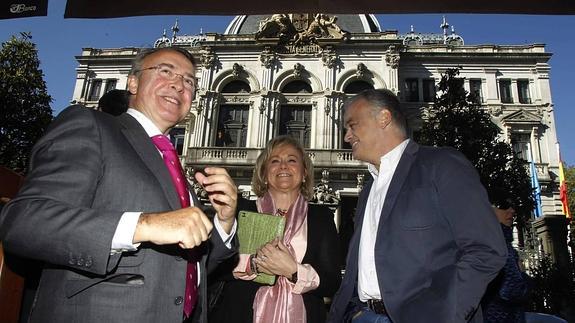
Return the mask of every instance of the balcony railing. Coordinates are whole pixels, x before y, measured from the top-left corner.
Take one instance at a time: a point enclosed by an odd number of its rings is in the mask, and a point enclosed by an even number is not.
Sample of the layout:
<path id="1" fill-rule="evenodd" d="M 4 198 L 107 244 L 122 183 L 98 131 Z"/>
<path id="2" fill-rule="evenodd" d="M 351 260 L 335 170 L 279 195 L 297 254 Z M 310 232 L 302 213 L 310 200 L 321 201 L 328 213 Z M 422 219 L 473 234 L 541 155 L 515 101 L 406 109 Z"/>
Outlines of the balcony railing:
<path id="1" fill-rule="evenodd" d="M 199 148 L 196 147 L 187 149 L 186 164 L 217 165 L 234 165 L 241 166 L 254 165 L 258 156 L 264 150 L 261 148 L 231 148 L 215 147 Z M 353 159 L 351 150 L 330 150 L 308 149 L 307 152 L 311 159 L 315 167 L 339 167 L 348 168 L 363 167 L 364 163 Z"/>

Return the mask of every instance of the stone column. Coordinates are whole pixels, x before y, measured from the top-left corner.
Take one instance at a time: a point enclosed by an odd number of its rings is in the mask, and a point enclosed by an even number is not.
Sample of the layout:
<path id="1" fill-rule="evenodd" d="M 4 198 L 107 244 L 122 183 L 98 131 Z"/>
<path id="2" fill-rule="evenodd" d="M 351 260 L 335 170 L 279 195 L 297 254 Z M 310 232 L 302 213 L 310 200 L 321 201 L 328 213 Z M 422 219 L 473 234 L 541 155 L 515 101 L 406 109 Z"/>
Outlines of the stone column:
<path id="1" fill-rule="evenodd" d="M 196 116 L 193 128 L 195 130 L 193 136 L 190 137 L 192 147 L 202 147 L 209 146 L 213 132 L 213 126 L 217 126 L 217 123 L 210 123 L 209 120 L 213 120 L 217 114 L 213 112 L 219 107 L 219 94 L 212 91 L 205 91 L 199 94 L 198 104 L 195 109 Z"/>
<path id="2" fill-rule="evenodd" d="M 333 134 L 334 126 L 332 121 L 334 114 L 334 110 L 333 103 L 334 99 L 328 94 L 327 94 L 323 103 L 323 109 L 324 114 L 322 115 L 323 123 L 323 127 L 322 125 L 323 131 L 322 138 L 323 138 L 321 146 L 316 148 L 325 149 L 334 149 L 331 139 L 334 137 L 334 132 Z"/>
<path id="3" fill-rule="evenodd" d="M 517 79 L 512 79 L 511 82 L 511 88 L 512 102 L 516 104 L 519 104 L 519 94 L 517 84 Z"/>
<path id="4" fill-rule="evenodd" d="M 279 93 L 270 91 L 264 91 L 262 94 L 261 103 L 259 107 L 258 126 L 259 130 L 258 130 L 256 147 L 260 148 L 265 146 L 268 140 L 274 137 L 274 121 L 279 115 Z"/>
<path id="5" fill-rule="evenodd" d="M 326 94 L 326 104 L 324 110 L 326 123 L 325 121 L 326 135 L 325 146 L 322 148 L 331 149 L 341 149 L 340 144 L 342 140 L 341 136 L 343 123 L 342 119 L 343 115 L 341 109 L 345 98 L 345 94 L 340 92 L 331 91 Z"/>
<path id="6" fill-rule="evenodd" d="M 335 70 L 339 62 L 339 59 L 334 49 L 330 46 L 326 46 L 326 47 L 321 53 L 321 59 L 325 70 L 324 87 L 326 91 L 333 90 L 335 87 Z"/>
<path id="7" fill-rule="evenodd" d="M 209 86 L 212 82 L 211 78 L 213 73 L 213 69 L 215 68 L 219 61 L 219 60 L 214 51 L 210 47 L 206 46 L 201 51 L 200 62 L 202 66 L 201 77 L 199 81 L 200 83 L 198 86 L 199 89 L 209 90 Z"/>
<path id="8" fill-rule="evenodd" d="M 567 221 L 564 216 L 548 215 L 534 220 L 532 224 L 536 234 L 541 243 L 544 253 L 551 257 L 552 261 L 558 266 L 561 271 L 565 271 L 569 270 L 569 255 L 567 247 Z"/>
<path id="9" fill-rule="evenodd" d="M 263 71 L 262 80 L 262 84 L 263 90 L 272 90 L 273 78 L 273 72 L 277 64 L 278 60 L 277 54 L 269 47 L 271 46 L 266 46 L 260 55 L 260 60 L 261 64 L 265 67 L 262 71 Z"/>
<path id="10" fill-rule="evenodd" d="M 550 68 L 548 64 L 544 63 L 537 63 L 535 69 L 536 75 L 536 79 L 535 81 L 538 94 L 534 102 L 536 104 L 552 104 L 551 97 L 551 93 L 549 79 L 549 74 Z M 536 97 L 533 94 L 532 97 Z"/>
<path id="11" fill-rule="evenodd" d="M 387 51 L 385 55 L 385 61 L 388 68 L 388 78 L 387 83 L 390 90 L 397 94 L 400 90 L 398 82 L 398 69 L 400 61 L 400 57 L 399 50 L 394 46 L 390 46 Z"/>
<path id="12" fill-rule="evenodd" d="M 482 83 L 482 90 L 485 90 L 483 96 L 484 94 L 484 102 L 488 104 L 499 104 L 500 102 L 498 95 L 499 81 L 497 77 L 498 69 L 492 69 L 484 68 L 485 78 L 485 87 Z"/>

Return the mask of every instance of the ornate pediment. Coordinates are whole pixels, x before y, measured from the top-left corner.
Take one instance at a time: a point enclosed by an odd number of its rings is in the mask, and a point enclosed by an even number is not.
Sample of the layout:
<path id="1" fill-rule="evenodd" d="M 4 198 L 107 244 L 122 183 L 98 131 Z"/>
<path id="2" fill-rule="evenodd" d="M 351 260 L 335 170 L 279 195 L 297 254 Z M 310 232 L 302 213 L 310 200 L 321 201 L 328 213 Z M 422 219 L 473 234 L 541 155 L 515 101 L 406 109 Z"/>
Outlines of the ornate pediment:
<path id="1" fill-rule="evenodd" d="M 255 38 L 260 41 L 273 41 L 280 45 L 288 45 L 303 46 L 313 44 L 318 44 L 324 42 L 335 42 L 343 41 L 349 34 L 342 30 L 336 23 L 338 17 L 325 14 L 275 14 L 261 21 L 260 22 L 259 29 L 255 34 Z"/>
<path id="2" fill-rule="evenodd" d="M 519 123 L 524 124 L 540 124 L 541 122 L 541 116 L 539 116 L 535 114 L 525 110 L 519 110 L 517 111 L 509 114 L 503 117 L 501 121 L 504 123 L 509 124 Z"/>

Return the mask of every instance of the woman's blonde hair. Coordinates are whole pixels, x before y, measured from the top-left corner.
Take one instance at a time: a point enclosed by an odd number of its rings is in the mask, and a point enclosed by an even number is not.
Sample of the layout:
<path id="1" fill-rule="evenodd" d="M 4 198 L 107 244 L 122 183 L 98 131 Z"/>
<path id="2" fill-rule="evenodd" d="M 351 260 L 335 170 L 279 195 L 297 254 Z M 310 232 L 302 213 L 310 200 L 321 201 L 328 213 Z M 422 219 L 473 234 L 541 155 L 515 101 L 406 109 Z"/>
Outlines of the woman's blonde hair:
<path id="1" fill-rule="evenodd" d="M 314 193 L 313 190 L 314 186 L 313 177 L 313 165 L 310 158 L 301 144 L 297 140 L 292 137 L 283 135 L 285 136 L 279 136 L 269 141 L 265 148 L 256 160 L 255 169 L 252 178 L 252 189 L 257 196 L 261 197 L 268 191 L 268 187 L 266 179 L 266 165 L 274 149 L 283 145 L 289 145 L 295 148 L 302 156 L 304 167 L 304 177 L 300 189 L 301 194 L 308 200 L 312 198 Z"/>

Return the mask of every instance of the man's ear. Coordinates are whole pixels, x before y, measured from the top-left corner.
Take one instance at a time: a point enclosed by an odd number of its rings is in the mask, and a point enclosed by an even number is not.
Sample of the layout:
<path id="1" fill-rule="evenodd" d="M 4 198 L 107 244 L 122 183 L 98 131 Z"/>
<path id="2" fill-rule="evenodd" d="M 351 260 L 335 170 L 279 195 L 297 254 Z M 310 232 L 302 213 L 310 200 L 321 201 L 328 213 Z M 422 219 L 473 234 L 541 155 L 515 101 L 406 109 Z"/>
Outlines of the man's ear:
<path id="1" fill-rule="evenodd" d="M 139 81 L 137 76 L 132 74 L 128 76 L 127 84 L 128 86 L 128 91 L 133 95 L 137 94 L 138 87 Z"/>
<path id="2" fill-rule="evenodd" d="M 378 123 L 382 129 L 386 127 L 391 123 L 391 119 L 392 119 L 390 111 L 386 109 L 381 109 L 379 112 L 377 117 Z"/>

